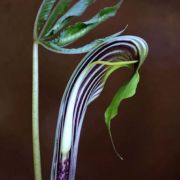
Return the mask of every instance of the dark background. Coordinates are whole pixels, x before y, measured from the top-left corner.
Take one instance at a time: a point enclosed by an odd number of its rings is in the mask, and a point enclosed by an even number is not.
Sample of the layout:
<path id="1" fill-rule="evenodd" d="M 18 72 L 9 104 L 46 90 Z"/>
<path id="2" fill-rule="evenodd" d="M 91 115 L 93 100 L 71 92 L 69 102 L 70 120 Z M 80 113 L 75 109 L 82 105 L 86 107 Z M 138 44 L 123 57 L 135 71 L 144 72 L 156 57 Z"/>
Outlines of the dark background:
<path id="1" fill-rule="evenodd" d="M 102 37 L 121 30 L 126 24 L 130 25 L 124 34 L 132 34 L 141 36 L 148 42 L 150 49 L 148 58 L 141 71 L 141 79 L 136 96 L 128 101 L 122 103 L 118 117 L 112 121 L 112 131 L 115 142 L 119 151 L 123 156 L 125 160 L 120 162 L 113 151 L 105 125 L 103 114 L 113 95 L 126 75 L 123 71 L 115 73 L 108 82 L 102 96 L 89 106 L 86 116 L 82 132 L 78 159 L 77 180 L 175 180 L 180 179 L 180 82 L 180 60 L 179 56 L 180 50 L 180 0 L 174 0 L 168 1 L 162 0 L 126 0 L 120 10 L 116 17 L 103 24 L 80 41 L 80 43 L 90 41 L 98 37 Z M 0 179 L 5 180 L 33 180 L 32 150 L 31 129 L 31 75 L 32 33 L 33 25 L 36 14 L 41 1 L 19 0 L 0 0 L 0 72 Z M 73 70 L 84 55 L 63 55 L 51 53 L 40 47 L 40 128 L 42 159 L 43 180 L 49 180 L 55 127 L 59 105 L 61 98 L 67 82 Z M 103 0 L 99 0 L 91 7 L 83 17 L 84 20 L 91 16 L 101 8 L 108 5 L 112 5 L 115 1 Z"/>

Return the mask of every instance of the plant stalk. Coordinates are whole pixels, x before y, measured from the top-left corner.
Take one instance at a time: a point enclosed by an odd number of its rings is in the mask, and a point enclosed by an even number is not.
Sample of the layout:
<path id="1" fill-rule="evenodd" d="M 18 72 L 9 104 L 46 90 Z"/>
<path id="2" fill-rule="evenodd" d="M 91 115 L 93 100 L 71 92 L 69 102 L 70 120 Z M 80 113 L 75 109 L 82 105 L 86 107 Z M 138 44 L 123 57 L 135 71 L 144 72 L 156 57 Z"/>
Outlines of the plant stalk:
<path id="1" fill-rule="evenodd" d="M 41 169 L 41 163 L 40 150 L 39 125 L 39 81 L 38 58 L 38 43 L 34 42 L 33 45 L 33 55 L 32 74 L 32 134 L 33 148 L 33 152 L 34 170 L 34 174 L 35 180 L 42 180 Z"/>

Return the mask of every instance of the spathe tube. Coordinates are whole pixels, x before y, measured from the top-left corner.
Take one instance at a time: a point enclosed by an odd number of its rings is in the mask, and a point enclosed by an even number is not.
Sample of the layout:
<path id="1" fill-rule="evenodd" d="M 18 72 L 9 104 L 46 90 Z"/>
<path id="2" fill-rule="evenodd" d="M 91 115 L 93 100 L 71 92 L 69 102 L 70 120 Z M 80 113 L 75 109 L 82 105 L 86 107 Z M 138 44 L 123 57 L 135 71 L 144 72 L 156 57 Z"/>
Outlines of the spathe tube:
<path id="1" fill-rule="evenodd" d="M 127 61 L 138 60 L 138 64 L 133 65 L 136 72 L 137 71 L 145 59 L 148 52 L 148 48 L 147 44 L 143 39 L 136 36 L 118 36 L 120 37 L 115 37 L 108 41 L 104 42 L 87 54 L 83 60 L 79 64 L 72 75 L 68 83 L 61 102 L 57 124 L 55 139 L 54 150 L 52 165 L 51 176 L 51 180 L 75 180 L 77 158 L 79 141 L 80 137 L 81 130 L 84 118 L 88 105 L 98 97 L 101 93 L 105 84 L 104 78 L 108 69 L 107 65 L 99 64 L 95 64 L 87 69 L 88 66 L 94 62 L 99 61 L 118 61 L 116 60 Z"/>

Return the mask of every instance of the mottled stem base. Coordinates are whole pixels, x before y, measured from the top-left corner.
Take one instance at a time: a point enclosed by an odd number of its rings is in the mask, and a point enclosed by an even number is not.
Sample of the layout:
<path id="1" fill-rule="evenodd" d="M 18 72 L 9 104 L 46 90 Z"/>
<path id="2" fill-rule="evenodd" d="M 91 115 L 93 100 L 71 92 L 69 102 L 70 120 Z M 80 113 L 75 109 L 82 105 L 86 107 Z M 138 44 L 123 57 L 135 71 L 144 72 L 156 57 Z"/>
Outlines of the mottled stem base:
<path id="1" fill-rule="evenodd" d="M 57 180 L 68 180 L 69 174 L 69 167 L 70 163 L 69 165 L 69 159 L 67 159 L 65 160 L 60 163 L 59 163 L 58 167 L 58 171 Z"/>

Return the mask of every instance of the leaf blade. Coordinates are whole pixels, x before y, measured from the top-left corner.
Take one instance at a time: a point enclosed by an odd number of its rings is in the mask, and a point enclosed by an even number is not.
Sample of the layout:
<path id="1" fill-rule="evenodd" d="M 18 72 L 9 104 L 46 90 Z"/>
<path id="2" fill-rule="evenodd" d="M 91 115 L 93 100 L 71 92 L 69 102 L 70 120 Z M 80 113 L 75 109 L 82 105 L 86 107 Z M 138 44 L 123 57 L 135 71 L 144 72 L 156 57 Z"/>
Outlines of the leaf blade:
<path id="1" fill-rule="evenodd" d="M 46 21 L 47 20 L 50 13 L 56 1 L 57 0 L 43 0 L 43 1 L 38 11 L 35 22 L 34 27 L 34 39 L 38 39 L 38 33 L 42 27 L 43 25 Z"/>
<path id="2" fill-rule="evenodd" d="M 77 48 L 66 48 L 58 46 L 58 45 L 51 41 L 48 41 L 40 42 L 41 45 L 47 49 L 51 51 L 56 53 L 69 54 L 79 54 L 86 53 L 92 50 L 102 43 L 105 42 L 106 42 L 113 38 L 121 35 L 127 28 L 127 25 L 124 29 L 119 32 L 116 33 L 106 37 L 95 40 L 87 44 Z"/>
<path id="3" fill-rule="evenodd" d="M 44 35 L 45 37 L 45 35 L 50 29 L 53 25 L 59 16 L 63 14 L 67 9 L 69 5 L 72 0 L 63 0 L 59 1 L 57 5 L 56 5 L 54 9 L 47 20 L 47 21 L 44 28 L 43 29 L 42 33 L 41 31 L 41 37 L 39 38 L 43 38 Z"/>
<path id="4" fill-rule="evenodd" d="M 138 83 L 139 83 L 139 78 L 140 80 L 139 73 L 137 72 L 133 74 L 132 78 L 121 87 L 119 89 L 113 98 L 110 104 L 106 110 L 105 115 L 105 120 L 107 128 L 110 130 L 110 124 L 112 119 L 117 116 L 118 112 L 118 109 L 122 101 L 131 97 L 135 95 Z"/>
<path id="5" fill-rule="evenodd" d="M 55 43 L 60 46 L 64 46 L 68 44 L 70 44 L 87 34 L 90 31 L 96 27 L 103 22 L 112 17 L 116 14 L 121 4 L 121 1 L 115 5 L 111 7 L 107 7 L 103 9 L 93 17 L 89 20 L 85 22 L 79 22 L 74 25 L 72 25 L 68 27 L 62 32 L 60 34 L 56 40 L 55 38 Z"/>
<path id="6" fill-rule="evenodd" d="M 50 25 L 43 34 L 44 34 L 45 38 L 47 38 L 54 35 L 55 34 L 62 29 L 65 25 L 69 23 L 72 18 L 75 17 L 82 15 L 85 11 L 95 0 L 80 0 L 72 7 L 61 17 L 60 17 L 54 25 L 54 26 L 51 27 L 52 23 Z"/>

